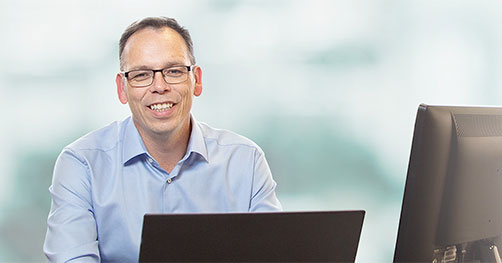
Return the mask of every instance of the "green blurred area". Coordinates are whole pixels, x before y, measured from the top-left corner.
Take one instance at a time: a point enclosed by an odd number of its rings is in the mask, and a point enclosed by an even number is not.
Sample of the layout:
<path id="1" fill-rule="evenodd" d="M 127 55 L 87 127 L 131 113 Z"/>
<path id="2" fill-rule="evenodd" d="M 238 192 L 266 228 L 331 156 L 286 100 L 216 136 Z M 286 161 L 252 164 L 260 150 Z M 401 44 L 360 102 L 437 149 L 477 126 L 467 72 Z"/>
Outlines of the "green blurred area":
<path id="1" fill-rule="evenodd" d="M 279 191 L 286 193 L 309 194 L 336 193 L 344 190 L 349 186 L 355 186 L 359 188 L 368 190 L 368 195 L 384 200 L 399 198 L 400 194 L 400 186 L 391 181 L 384 168 L 379 162 L 377 154 L 365 145 L 351 137 L 341 128 L 334 128 L 333 122 L 338 121 L 331 118 L 319 116 L 304 118 L 279 116 L 275 118 L 266 117 L 260 124 L 260 129 L 256 129 L 252 136 L 264 150 L 274 175 L 279 184 Z"/>
<path id="2" fill-rule="evenodd" d="M 12 185 L 13 191 L 10 201 L 2 210 L 3 213 L 0 225 L 0 232 L 2 248 L 4 252 L 0 257 L 0 261 L 44 261 L 41 245 L 45 236 L 46 224 L 46 220 L 50 206 L 50 197 L 47 190 L 50 184 L 55 160 L 58 152 L 54 151 L 40 152 L 29 152 L 24 154 L 20 154 L 16 166 L 16 173 L 13 175 L 15 179 Z"/>

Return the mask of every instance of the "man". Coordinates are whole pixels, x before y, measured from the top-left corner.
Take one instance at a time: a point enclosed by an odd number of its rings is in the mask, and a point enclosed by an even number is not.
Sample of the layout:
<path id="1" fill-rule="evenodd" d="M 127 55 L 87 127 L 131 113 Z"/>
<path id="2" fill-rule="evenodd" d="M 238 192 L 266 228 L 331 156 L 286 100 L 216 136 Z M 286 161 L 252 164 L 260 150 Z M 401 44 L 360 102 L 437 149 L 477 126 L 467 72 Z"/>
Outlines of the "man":
<path id="1" fill-rule="evenodd" d="M 52 203 L 43 251 L 51 262 L 82 261 L 112 261 L 121 262 L 138 260 L 143 217 L 145 213 L 249 212 L 282 210 L 275 194 L 276 184 L 273 180 L 262 150 L 250 140 L 231 132 L 212 128 L 196 120 L 190 113 L 193 96 L 200 96 L 202 91 L 202 70 L 195 63 L 191 38 L 187 30 L 180 26 L 174 19 L 161 17 L 144 19 L 130 25 L 120 39 L 119 52 L 121 72 L 116 75 L 117 90 L 120 103 L 129 104 L 132 116 L 86 135 L 63 149 L 56 162 L 52 184 L 49 189 L 52 197 Z"/>

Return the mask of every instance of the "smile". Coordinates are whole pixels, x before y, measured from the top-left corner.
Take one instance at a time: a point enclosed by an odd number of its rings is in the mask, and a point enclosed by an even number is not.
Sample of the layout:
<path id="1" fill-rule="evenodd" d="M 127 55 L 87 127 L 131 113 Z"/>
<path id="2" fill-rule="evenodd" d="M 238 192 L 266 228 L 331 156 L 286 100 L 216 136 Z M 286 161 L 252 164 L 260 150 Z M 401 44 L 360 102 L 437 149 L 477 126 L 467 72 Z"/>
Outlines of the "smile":
<path id="1" fill-rule="evenodd" d="M 151 108 L 150 109 L 158 112 L 167 111 L 173 107 L 173 103 L 159 103 L 157 104 L 153 104 L 147 107 Z"/>

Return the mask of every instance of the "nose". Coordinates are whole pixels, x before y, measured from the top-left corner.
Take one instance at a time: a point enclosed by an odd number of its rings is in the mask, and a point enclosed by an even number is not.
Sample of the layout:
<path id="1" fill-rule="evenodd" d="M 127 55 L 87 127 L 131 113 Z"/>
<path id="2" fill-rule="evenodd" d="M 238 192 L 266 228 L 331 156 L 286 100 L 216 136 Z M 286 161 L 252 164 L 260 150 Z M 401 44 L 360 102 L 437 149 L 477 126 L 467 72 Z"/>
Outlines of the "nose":
<path id="1" fill-rule="evenodd" d="M 150 89 L 152 92 L 156 92 L 161 94 L 167 91 L 170 91 L 171 89 L 164 79 L 162 72 L 155 72 L 153 78 L 153 82 L 150 88 Z"/>

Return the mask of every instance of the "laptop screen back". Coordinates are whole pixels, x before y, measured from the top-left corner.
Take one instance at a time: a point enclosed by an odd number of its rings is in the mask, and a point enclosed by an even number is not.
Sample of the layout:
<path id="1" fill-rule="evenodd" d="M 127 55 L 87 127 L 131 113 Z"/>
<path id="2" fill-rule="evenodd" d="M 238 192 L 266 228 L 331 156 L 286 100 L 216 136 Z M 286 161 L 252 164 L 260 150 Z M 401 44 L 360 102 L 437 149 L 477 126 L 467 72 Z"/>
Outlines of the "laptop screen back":
<path id="1" fill-rule="evenodd" d="M 328 212 L 302 212 L 218 214 L 146 214 L 144 219 L 140 257 L 140 262 L 180 262 L 201 261 L 224 262 L 254 261 L 281 262 L 287 261 L 304 262 L 354 262 L 359 241 L 365 211 L 330 211 Z"/>

